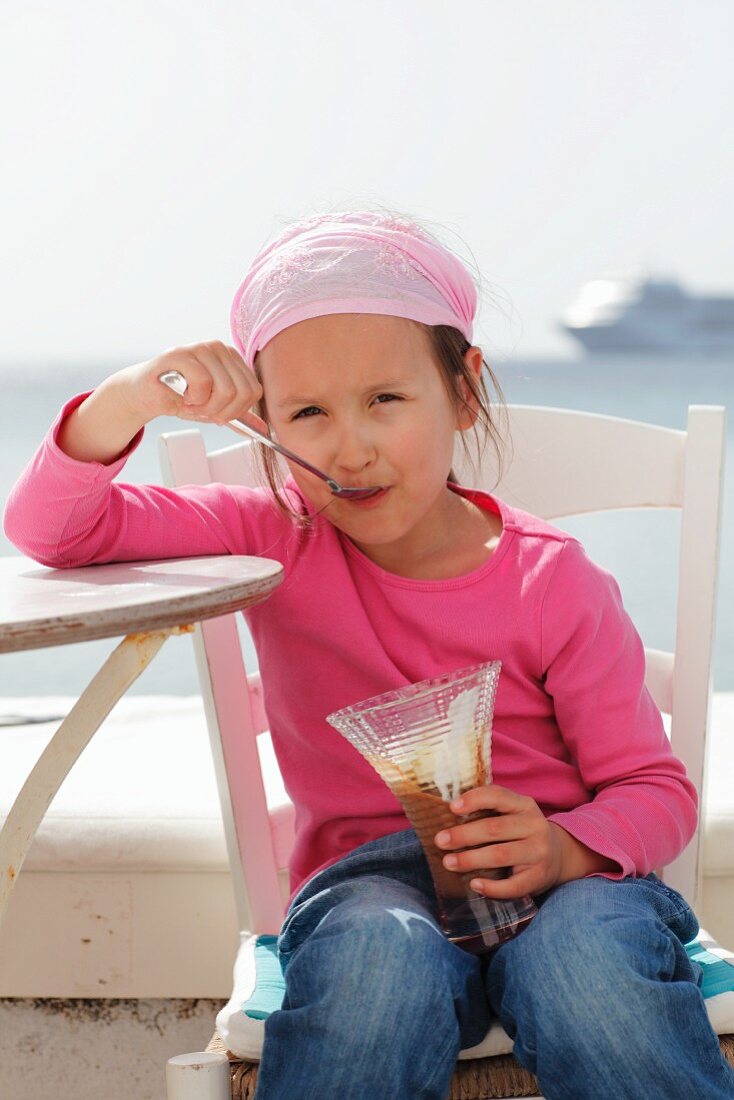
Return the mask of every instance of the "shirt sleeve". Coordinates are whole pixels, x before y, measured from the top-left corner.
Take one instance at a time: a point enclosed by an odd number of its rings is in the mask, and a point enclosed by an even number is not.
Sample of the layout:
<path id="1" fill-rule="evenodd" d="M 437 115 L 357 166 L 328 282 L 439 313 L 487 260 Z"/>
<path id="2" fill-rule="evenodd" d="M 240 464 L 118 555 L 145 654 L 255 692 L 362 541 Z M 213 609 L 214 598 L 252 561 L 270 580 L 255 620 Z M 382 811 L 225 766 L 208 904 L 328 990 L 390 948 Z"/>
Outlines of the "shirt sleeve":
<path id="1" fill-rule="evenodd" d="M 697 793 L 680 760 L 673 753 L 658 709 L 644 683 L 645 663 L 643 643 L 623 605 L 620 589 L 614 577 L 591 560 L 578 541 L 569 538 L 564 544 L 546 592 L 541 615 L 541 649 L 546 691 L 552 696 L 560 732 L 587 788 L 595 793 L 592 801 L 549 817 L 585 845 L 620 864 L 618 872 L 606 872 L 604 877 L 619 878 L 632 874 L 645 875 L 675 859 L 691 840 L 697 824 Z"/>
<path id="2" fill-rule="evenodd" d="M 288 564 L 288 545 L 293 536 L 293 525 L 264 489 L 216 483 L 169 488 L 160 485 L 117 483 L 113 480 L 143 440 L 142 428 L 118 458 L 108 464 L 75 460 L 60 449 L 56 440 L 62 420 L 89 395 L 85 392 L 67 402 L 10 492 L 4 514 L 4 529 L 8 538 L 23 553 L 42 564 L 57 568 L 76 567 L 94 563 L 230 554 L 267 556 Z"/>

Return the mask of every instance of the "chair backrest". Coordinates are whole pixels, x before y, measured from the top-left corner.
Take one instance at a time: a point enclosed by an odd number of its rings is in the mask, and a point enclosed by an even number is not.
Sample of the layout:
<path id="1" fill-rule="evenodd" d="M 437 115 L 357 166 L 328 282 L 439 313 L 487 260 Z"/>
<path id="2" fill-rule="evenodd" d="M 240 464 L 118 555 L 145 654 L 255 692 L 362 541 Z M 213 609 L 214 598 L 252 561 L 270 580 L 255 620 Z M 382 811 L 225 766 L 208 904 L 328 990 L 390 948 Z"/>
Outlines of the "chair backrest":
<path id="1" fill-rule="evenodd" d="M 679 509 L 681 514 L 675 650 L 671 653 L 646 648 L 646 684 L 660 710 L 669 716 L 672 750 L 682 759 L 704 805 L 706 753 L 712 686 L 712 664 L 725 436 L 725 408 L 717 406 L 690 406 L 686 431 L 619 418 L 563 409 L 512 405 L 507 410 L 511 447 L 499 482 L 493 449 L 488 446 L 477 470 L 472 467 L 458 443 L 453 467 L 461 484 L 488 489 L 512 505 L 551 521 L 580 514 L 623 509 Z M 259 932 L 278 931 L 288 890 L 283 875 L 293 834 L 292 806 L 282 806 L 268 812 L 255 738 L 267 729 L 257 674 L 245 672 L 233 615 L 197 627 L 195 647 L 213 752 L 241 926 Z M 179 485 L 210 482 L 257 484 L 251 442 L 242 442 L 207 454 L 198 429 L 163 434 L 159 439 L 165 483 Z M 699 902 L 702 872 L 700 826 L 686 850 L 662 871 L 665 881 L 681 892 L 694 907 Z"/>
<path id="2" fill-rule="evenodd" d="M 231 868 L 239 928 L 265 934 L 279 931 L 289 893 L 287 867 L 294 836 L 294 810 L 286 795 L 278 804 L 269 806 L 263 768 L 273 757 L 258 671 L 246 672 L 235 614 L 198 623 L 193 636 L 195 654 L 222 813 L 229 863 Z M 192 429 L 160 434 L 159 455 L 165 485 L 173 486 L 214 483 L 257 485 L 252 444 L 248 441 L 207 454 L 200 430 Z"/>

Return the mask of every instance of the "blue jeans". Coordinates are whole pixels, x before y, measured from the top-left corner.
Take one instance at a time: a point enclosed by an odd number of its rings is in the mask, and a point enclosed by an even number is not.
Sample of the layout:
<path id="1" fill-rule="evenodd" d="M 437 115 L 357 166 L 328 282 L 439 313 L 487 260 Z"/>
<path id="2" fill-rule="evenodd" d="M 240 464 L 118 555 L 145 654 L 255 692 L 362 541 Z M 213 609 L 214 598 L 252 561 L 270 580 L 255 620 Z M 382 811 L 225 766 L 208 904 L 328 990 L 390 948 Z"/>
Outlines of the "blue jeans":
<path id="1" fill-rule="evenodd" d="M 375 1100 L 445 1100 L 459 1050 L 481 1042 L 495 1014 L 514 1041 L 514 1057 L 536 1075 L 546 1100 L 722 1100 L 734 1097 L 734 1072 L 723 1058 L 700 991 L 701 968 L 690 961 L 682 945 L 695 937 L 699 923 L 683 898 L 653 875 L 616 881 L 595 877 L 566 883 L 536 898 L 540 911 L 523 933 L 482 960 L 450 944 L 439 929 L 431 876 L 415 832 L 410 828 L 361 846 L 308 881 L 290 905 L 277 945 L 287 981 L 283 1008 L 268 1017 L 255 1100 Z"/>

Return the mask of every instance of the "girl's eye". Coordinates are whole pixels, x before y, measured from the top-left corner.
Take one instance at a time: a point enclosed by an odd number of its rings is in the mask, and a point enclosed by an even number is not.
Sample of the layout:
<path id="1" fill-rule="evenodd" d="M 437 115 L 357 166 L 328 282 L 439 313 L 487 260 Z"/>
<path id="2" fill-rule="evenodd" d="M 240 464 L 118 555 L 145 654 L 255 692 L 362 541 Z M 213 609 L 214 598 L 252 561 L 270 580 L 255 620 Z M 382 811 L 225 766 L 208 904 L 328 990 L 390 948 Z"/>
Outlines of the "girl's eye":
<path id="1" fill-rule="evenodd" d="M 316 405 L 307 405 L 306 408 L 298 409 L 295 416 L 291 419 L 296 420 L 310 419 L 308 418 L 320 415 L 321 409 Z M 398 401 L 403 399 L 396 394 L 377 394 L 374 399 L 375 404 L 384 405 L 390 401 Z"/>

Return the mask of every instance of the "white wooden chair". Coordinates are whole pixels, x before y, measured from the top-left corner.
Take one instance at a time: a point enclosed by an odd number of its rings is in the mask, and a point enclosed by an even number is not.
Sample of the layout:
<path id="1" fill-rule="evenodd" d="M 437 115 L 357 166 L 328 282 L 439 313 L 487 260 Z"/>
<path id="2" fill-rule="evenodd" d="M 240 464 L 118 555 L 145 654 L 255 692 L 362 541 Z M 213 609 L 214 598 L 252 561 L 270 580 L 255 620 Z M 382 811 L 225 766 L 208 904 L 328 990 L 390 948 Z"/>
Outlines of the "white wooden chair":
<path id="1" fill-rule="evenodd" d="M 542 407 L 510 406 L 508 410 L 512 450 L 501 482 L 497 485 L 492 447 L 487 446 L 480 470 L 472 470 L 457 443 L 454 468 L 462 484 L 486 488 L 512 505 L 552 521 L 572 515 L 618 509 L 669 508 L 682 510 L 675 653 L 647 649 L 647 686 L 661 711 L 670 716 L 672 749 L 682 759 L 703 803 L 705 792 L 706 736 L 709 719 L 726 409 L 716 406 L 690 406 L 686 431 L 590 413 Z M 246 1017 L 241 1008 L 253 989 L 254 947 L 278 933 L 288 892 L 285 869 L 293 835 L 292 806 L 268 807 L 257 747 L 257 736 L 268 736 L 258 673 L 245 673 L 234 616 L 200 624 L 194 642 L 221 801 L 241 934 L 232 1001 L 217 1017 L 218 1032 L 205 1052 L 172 1058 L 167 1067 L 168 1100 L 234 1100 L 252 1096 L 265 1021 Z M 252 444 L 244 441 L 207 454 L 198 429 L 167 433 L 159 438 L 165 482 L 170 486 L 214 481 L 255 485 Z M 482 1044 L 460 1055 L 450 1097 L 536 1096 L 538 1083 L 511 1056 L 512 1042 L 497 1023 Z M 701 828 L 684 852 L 660 874 L 696 908 L 702 892 Z M 706 999 L 711 1021 L 730 1060 L 734 1063 L 734 992 L 721 992 Z M 701 933 L 703 971 L 728 983 L 734 956 Z"/>

